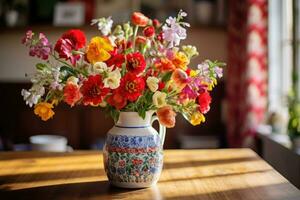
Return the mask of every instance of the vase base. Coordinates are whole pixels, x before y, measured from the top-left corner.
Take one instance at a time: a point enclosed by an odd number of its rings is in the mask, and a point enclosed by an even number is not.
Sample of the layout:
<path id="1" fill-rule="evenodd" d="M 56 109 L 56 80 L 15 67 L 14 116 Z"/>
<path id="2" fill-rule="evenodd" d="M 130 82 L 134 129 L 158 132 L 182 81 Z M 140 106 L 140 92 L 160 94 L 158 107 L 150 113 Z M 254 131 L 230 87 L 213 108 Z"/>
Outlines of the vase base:
<path id="1" fill-rule="evenodd" d="M 110 184 L 117 187 L 122 188 L 136 189 L 145 188 L 151 187 L 155 185 L 156 185 L 157 181 L 153 182 L 145 183 L 134 183 L 118 182 L 113 182 L 109 181 Z"/>

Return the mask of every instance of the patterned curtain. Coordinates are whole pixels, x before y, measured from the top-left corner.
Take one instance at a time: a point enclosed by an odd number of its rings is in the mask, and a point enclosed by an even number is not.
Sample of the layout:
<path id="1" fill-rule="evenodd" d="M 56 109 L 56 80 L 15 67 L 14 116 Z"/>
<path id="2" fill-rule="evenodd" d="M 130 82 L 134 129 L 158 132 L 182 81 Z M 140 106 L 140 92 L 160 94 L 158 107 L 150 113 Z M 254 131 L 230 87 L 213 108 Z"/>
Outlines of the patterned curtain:
<path id="1" fill-rule="evenodd" d="M 227 77 L 226 83 L 227 121 L 227 134 L 228 142 L 230 147 L 238 147 L 245 146 L 248 140 L 254 137 L 256 126 L 263 121 L 266 110 L 267 102 L 267 15 L 267 0 L 247 0 L 243 1 L 237 0 L 231 0 L 229 3 L 228 56 Z"/>

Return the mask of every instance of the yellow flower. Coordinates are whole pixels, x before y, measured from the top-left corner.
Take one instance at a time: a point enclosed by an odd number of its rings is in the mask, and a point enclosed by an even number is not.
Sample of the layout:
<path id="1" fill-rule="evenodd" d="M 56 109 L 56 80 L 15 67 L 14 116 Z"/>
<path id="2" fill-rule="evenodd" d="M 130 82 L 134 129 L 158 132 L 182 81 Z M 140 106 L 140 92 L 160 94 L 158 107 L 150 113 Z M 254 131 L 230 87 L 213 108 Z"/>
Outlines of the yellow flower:
<path id="1" fill-rule="evenodd" d="M 191 70 L 190 73 L 190 77 L 194 77 L 198 75 L 199 73 L 199 71 L 195 70 Z"/>
<path id="2" fill-rule="evenodd" d="M 190 122 L 193 126 L 199 125 L 200 123 L 205 122 L 205 118 L 203 114 L 199 112 L 195 112 L 191 117 Z"/>
<path id="3" fill-rule="evenodd" d="M 43 121 L 47 121 L 48 119 L 52 118 L 55 113 L 54 112 L 52 109 L 53 108 L 53 104 L 51 104 L 46 102 L 42 102 L 35 105 L 34 113 L 40 117 Z"/>
<path id="4" fill-rule="evenodd" d="M 102 62 L 107 60 L 112 56 L 108 53 L 114 49 L 107 38 L 99 37 L 93 37 L 90 42 L 87 48 L 86 55 L 88 61 L 93 64 L 97 62 Z"/>
<path id="5" fill-rule="evenodd" d="M 187 69 L 187 65 L 189 64 L 189 60 L 187 56 L 182 52 L 176 52 L 175 57 L 172 61 L 173 63 L 176 67 L 177 68 L 179 68 L 185 70 Z"/>

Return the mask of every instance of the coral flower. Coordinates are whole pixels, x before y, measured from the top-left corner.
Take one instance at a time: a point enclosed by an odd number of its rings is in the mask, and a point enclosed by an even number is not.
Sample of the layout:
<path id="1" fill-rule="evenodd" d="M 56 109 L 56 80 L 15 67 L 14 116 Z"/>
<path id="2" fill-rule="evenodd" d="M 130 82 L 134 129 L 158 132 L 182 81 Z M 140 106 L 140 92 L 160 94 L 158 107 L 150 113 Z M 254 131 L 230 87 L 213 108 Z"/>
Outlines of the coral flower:
<path id="1" fill-rule="evenodd" d="M 175 126 L 176 119 L 175 121 L 176 114 L 173 110 L 171 106 L 165 106 L 160 108 L 156 111 L 156 112 L 160 123 L 168 128 L 171 128 Z"/>
<path id="2" fill-rule="evenodd" d="M 83 104 L 86 105 L 98 105 L 103 102 L 104 97 L 108 94 L 110 90 L 108 88 L 104 88 L 104 85 L 102 80 L 102 76 L 98 74 L 99 75 L 89 76 L 87 80 L 84 81 L 82 86 L 81 88 L 81 92 L 83 96 Z"/>
<path id="3" fill-rule="evenodd" d="M 185 70 L 187 69 L 187 65 L 189 64 L 189 60 L 187 56 L 182 52 L 178 52 L 175 54 L 175 58 L 172 61 L 174 65 L 178 68 Z"/>
<path id="4" fill-rule="evenodd" d="M 86 39 L 85 35 L 81 30 L 77 29 L 72 29 L 68 31 L 62 35 L 63 40 L 64 39 L 68 39 L 73 43 L 75 51 L 76 50 L 77 50 L 84 47 L 86 43 Z"/>
<path id="5" fill-rule="evenodd" d="M 121 90 L 116 89 L 118 90 L 115 90 L 111 96 L 107 99 L 107 101 L 110 105 L 115 107 L 119 110 L 120 110 L 126 106 L 127 104 L 127 100 L 122 94 L 120 91 Z"/>
<path id="6" fill-rule="evenodd" d="M 126 58 L 127 63 L 126 66 L 127 70 L 132 73 L 138 74 L 144 71 L 144 70 L 146 66 L 146 62 L 144 57 L 141 53 L 137 52 L 134 53 L 128 54 L 127 53 Z"/>
<path id="7" fill-rule="evenodd" d="M 134 12 L 131 17 L 131 19 L 132 23 L 138 26 L 144 27 L 148 24 L 149 20 L 150 19 L 143 14 L 139 12 Z"/>
<path id="8" fill-rule="evenodd" d="M 169 59 L 165 58 L 161 58 L 160 61 L 159 60 L 156 64 L 155 62 L 155 68 L 159 71 L 163 72 L 167 72 L 175 70 L 176 67 L 175 66 Z"/>
<path id="9" fill-rule="evenodd" d="M 177 86 L 179 90 L 181 90 L 187 85 L 188 81 L 188 76 L 185 71 L 184 71 L 180 69 L 176 69 L 173 73 L 171 78 L 174 82 L 176 86 Z"/>
<path id="10" fill-rule="evenodd" d="M 147 40 L 145 37 L 141 36 L 137 36 L 136 41 L 135 39 L 135 44 L 138 45 L 146 44 Z"/>
<path id="11" fill-rule="evenodd" d="M 206 91 L 202 93 L 198 96 L 197 100 L 198 100 L 199 107 L 199 111 L 204 114 L 208 112 L 210 109 L 211 97 L 209 93 L 209 92 Z"/>
<path id="12" fill-rule="evenodd" d="M 76 84 L 69 82 L 69 84 L 68 82 L 64 88 L 63 93 L 64 91 L 64 101 L 69 105 L 72 107 L 80 100 L 82 96 L 80 92 L 80 88 Z"/>
<path id="13" fill-rule="evenodd" d="M 107 61 L 111 56 L 109 52 L 109 51 L 113 51 L 113 47 L 112 46 L 107 38 L 99 37 L 93 37 L 87 48 L 86 55 L 87 60 L 91 63 L 93 64 L 96 62 L 100 62 Z"/>
<path id="14" fill-rule="evenodd" d="M 53 104 L 51 104 L 46 102 L 42 102 L 35 105 L 34 113 L 40 117 L 43 121 L 47 121 L 48 119 L 52 118 L 55 113 L 54 112 L 52 109 L 53 109 Z"/>
<path id="15" fill-rule="evenodd" d="M 127 73 L 122 79 L 121 81 L 120 88 L 125 98 L 132 102 L 138 99 L 141 95 L 143 91 L 145 88 L 145 81 L 143 78 L 139 77 L 132 73 Z"/>

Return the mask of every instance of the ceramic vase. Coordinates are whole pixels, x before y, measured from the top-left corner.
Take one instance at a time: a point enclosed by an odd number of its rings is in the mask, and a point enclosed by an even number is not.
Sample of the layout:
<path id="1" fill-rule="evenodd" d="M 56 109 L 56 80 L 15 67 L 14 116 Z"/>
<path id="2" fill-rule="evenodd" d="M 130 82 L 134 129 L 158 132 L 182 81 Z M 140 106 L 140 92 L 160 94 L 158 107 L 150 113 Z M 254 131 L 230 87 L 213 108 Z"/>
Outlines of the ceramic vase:
<path id="1" fill-rule="evenodd" d="M 111 184 L 118 187 L 129 188 L 141 188 L 150 187 L 156 184 L 160 176 L 163 164 L 163 146 L 166 128 L 159 124 L 159 133 L 152 127 L 152 123 L 158 118 L 153 116 L 153 111 L 148 111 L 144 119 L 139 116 L 137 112 L 121 112 L 118 120 L 112 129 L 109 130 L 103 150 L 105 171 Z"/>

